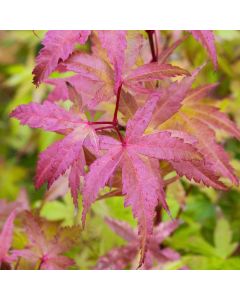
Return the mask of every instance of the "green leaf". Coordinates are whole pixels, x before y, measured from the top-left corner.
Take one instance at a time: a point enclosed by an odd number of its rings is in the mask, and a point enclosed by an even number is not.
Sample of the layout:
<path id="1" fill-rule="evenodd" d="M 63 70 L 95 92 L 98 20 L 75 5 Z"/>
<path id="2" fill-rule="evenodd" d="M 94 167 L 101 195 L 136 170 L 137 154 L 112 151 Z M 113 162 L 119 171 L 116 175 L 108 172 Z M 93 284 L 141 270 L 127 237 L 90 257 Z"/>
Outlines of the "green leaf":
<path id="1" fill-rule="evenodd" d="M 216 227 L 214 233 L 214 242 L 217 252 L 221 258 L 226 258 L 232 254 L 236 248 L 237 247 L 237 243 L 232 243 L 232 233 L 229 222 L 224 218 L 222 217 L 218 219 Z"/>
<path id="2" fill-rule="evenodd" d="M 113 218 L 128 222 L 131 226 L 136 226 L 136 221 L 133 217 L 132 212 L 130 207 L 124 207 L 124 201 L 122 196 L 117 196 L 119 197 L 113 197 L 105 199 L 100 200 L 94 203 L 92 209 L 95 213 L 103 218 L 109 216 Z"/>
<path id="3" fill-rule="evenodd" d="M 195 270 L 240 270 L 240 259 L 238 258 L 234 258 L 226 259 L 214 257 L 207 257 L 199 255 L 189 255 L 185 256 L 181 259 L 182 265 L 187 265 L 190 269 Z"/>
<path id="4" fill-rule="evenodd" d="M 70 226 L 74 225 L 75 221 L 74 212 L 74 207 L 70 194 L 67 194 L 65 197 L 63 202 L 59 201 L 54 201 L 46 203 L 43 207 L 41 211 L 40 215 L 50 221 L 62 221 L 62 225 L 65 226 Z"/>

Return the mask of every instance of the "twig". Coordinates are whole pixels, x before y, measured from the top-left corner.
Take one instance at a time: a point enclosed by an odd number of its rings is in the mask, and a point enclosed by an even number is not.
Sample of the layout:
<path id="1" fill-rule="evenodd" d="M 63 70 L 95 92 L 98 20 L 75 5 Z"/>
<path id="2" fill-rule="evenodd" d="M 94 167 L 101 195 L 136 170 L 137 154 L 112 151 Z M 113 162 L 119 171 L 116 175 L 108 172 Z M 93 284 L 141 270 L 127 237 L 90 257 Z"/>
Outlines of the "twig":
<path id="1" fill-rule="evenodd" d="M 155 50 L 153 36 L 155 31 L 153 30 L 146 30 L 146 31 L 148 35 L 150 47 L 152 56 L 152 61 L 150 62 L 157 62 L 157 58 Z"/>

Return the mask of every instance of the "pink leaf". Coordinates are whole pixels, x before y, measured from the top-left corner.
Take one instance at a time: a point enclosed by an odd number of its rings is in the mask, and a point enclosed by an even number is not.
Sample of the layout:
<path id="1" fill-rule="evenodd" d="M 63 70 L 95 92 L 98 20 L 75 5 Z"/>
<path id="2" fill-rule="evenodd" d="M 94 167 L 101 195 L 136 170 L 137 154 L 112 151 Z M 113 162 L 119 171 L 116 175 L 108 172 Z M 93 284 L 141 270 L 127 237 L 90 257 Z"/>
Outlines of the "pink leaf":
<path id="1" fill-rule="evenodd" d="M 82 74 L 78 74 L 73 76 L 65 78 L 56 78 L 47 80 L 46 83 L 48 83 L 54 86 L 53 90 L 48 94 L 47 100 L 52 102 L 61 100 L 65 100 L 70 99 L 73 103 L 73 100 L 72 95 L 69 95 L 69 91 L 66 83 L 70 83 L 82 97 L 83 103 L 85 106 L 88 105 L 88 102 L 93 99 L 97 91 L 101 88 L 102 84 L 99 82 L 95 80 L 90 79 L 81 75 Z"/>
<path id="2" fill-rule="evenodd" d="M 189 31 L 197 41 L 201 43 L 206 49 L 213 63 L 215 68 L 217 68 L 217 57 L 216 50 L 214 42 L 214 36 L 213 31 L 209 30 L 189 30 Z"/>
<path id="3" fill-rule="evenodd" d="M 16 199 L 16 201 L 12 202 L 12 201 L 10 202 L 3 200 L 0 201 L 0 223 L 2 226 L 2 220 L 4 220 L 9 216 L 12 211 L 17 211 L 15 212 L 19 213 L 24 210 L 28 210 L 29 208 L 29 201 L 28 196 L 25 189 L 23 188 L 21 188 L 19 193 Z"/>
<path id="4" fill-rule="evenodd" d="M 193 145 L 184 142 L 181 138 L 173 137 L 170 132 L 164 131 L 146 135 L 140 138 L 133 144 L 132 148 L 142 154 L 155 158 L 162 160 L 178 161 L 201 160 L 202 156 Z"/>
<path id="5" fill-rule="evenodd" d="M 132 261 L 136 256 L 137 254 L 137 247 L 130 245 L 128 246 L 124 246 L 116 248 L 113 249 L 99 259 L 94 269 L 97 270 L 122 270 L 126 268 Z"/>
<path id="6" fill-rule="evenodd" d="M 130 228 L 129 224 L 125 222 L 107 218 L 106 221 L 107 223 L 114 232 L 126 240 L 128 243 L 127 245 L 122 247 L 114 248 L 107 253 L 99 259 L 95 269 L 105 270 L 108 269 L 121 270 L 127 267 L 135 268 L 137 267 L 135 263 L 138 251 L 137 235 L 134 229 Z M 151 269 L 155 268 L 155 263 L 158 267 L 162 267 L 165 263 L 169 262 L 174 261 L 180 258 L 180 255 L 175 251 L 170 248 L 166 248 L 161 245 L 164 240 L 177 229 L 180 223 L 177 219 L 176 221 L 164 222 L 160 223 L 158 226 L 154 227 L 153 233 L 149 241 L 149 248 L 145 255 L 145 259 L 143 265 L 142 263 L 141 269 Z"/>
<path id="7" fill-rule="evenodd" d="M 17 209 L 18 213 L 19 212 L 22 210 L 29 210 L 29 201 L 30 201 L 26 190 L 25 188 L 21 188 L 19 193 L 16 199 L 15 203 L 16 203 L 20 206 Z"/>
<path id="8" fill-rule="evenodd" d="M 113 72 L 109 65 L 105 62 L 101 60 L 93 55 L 90 55 L 86 53 L 76 52 L 67 60 L 64 64 L 67 70 L 75 72 L 81 77 L 84 79 L 86 87 L 80 89 L 84 90 L 83 91 L 87 88 L 91 86 L 92 92 L 91 92 L 93 96 L 90 100 L 89 106 L 96 106 L 99 102 L 104 101 L 108 101 L 112 99 L 114 95 L 114 89 Z M 75 87 L 84 85 L 79 83 L 84 80 L 80 79 Z"/>
<path id="9" fill-rule="evenodd" d="M 124 80 L 125 84 L 130 84 L 130 81 L 147 81 L 158 80 L 181 75 L 189 75 L 189 72 L 179 67 L 170 65 L 170 64 L 149 63 L 141 66 L 134 70 L 127 76 L 126 76 Z"/>
<path id="10" fill-rule="evenodd" d="M 147 102 L 143 107 L 138 109 L 133 118 L 129 120 L 127 124 L 126 139 L 128 142 L 135 139 L 143 134 L 145 130 L 150 122 L 154 111 L 159 100 L 159 97 L 156 95 L 152 95 L 154 96 L 150 96 L 149 100 Z"/>
<path id="11" fill-rule="evenodd" d="M 229 162 L 229 155 L 227 154 L 222 146 L 216 143 L 215 132 L 204 122 L 194 117 L 190 118 L 185 114 L 181 112 L 182 121 L 183 121 L 182 125 L 179 124 L 181 130 L 185 130 L 192 134 L 196 137 L 198 141 L 197 148 L 211 164 L 212 166 L 211 168 L 217 176 L 222 176 L 230 179 L 234 184 L 238 185 L 239 181 L 237 177 L 234 173 L 234 171 Z"/>
<path id="12" fill-rule="evenodd" d="M 74 265 L 75 261 L 67 257 L 61 255 L 57 255 L 57 257 L 53 256 L 54 257 L 47 257 L 47 258 L 41 265 L 41 269 L 44 270 L 64 270 L 68 268 L 73 265 Z"/>
<path id="13" fill-rule="evenodd" d="M 123 114 L 125 118 L 129 119 L 133 117 L 133 116 L 136 112 L 138 107 L 136 99 L 129 93 L 127 93 L 123 90 L 122 89 L 119 105 L 119 111 Z"/>
<path id="14" fill-rule="evenodd" d="M 84 174 L 84 167 L 86 163 L 85 160 L 85 158 L 83 150 L 81 150 L 79 154 L 80 157 L 72 164 L 71 170 L 69 176 L 69 185 L 71 192 L 72 197 L 76 208 L 78 207 L 78 194 L 80 190 L 80 176 L 83 176 Z"/>
<path id="15" fill-rule="evenodd" d="M 171 83 L 167 88 L 159 88 L 158 93 L 159 98 L 158 105 L 154 113 L 153 119 L 153 123 L 158 126 L 160 124 L 167 120 L 171 117 L 179 110 L 181 106 L 181 102 L 183 101 L 187 94 L 197 74 L 196 73 L 191 76 L 185 78 L 178 82 Z"/>
<path id="16" fill-rule="evenodd" d="M 15 257 L 21 257 L 26 259 L 26 260 L 35 264 L 38 263 L 39 265 L 39 269 L 52 270 L 58 270 L 65 269 L 73 265 L 74 261 L 62 255 L 67 251 L 76 243 L 77 238 L 79 234 L 79 227 L 75 226 L 71 227 L 63 227 L 56 229 L 52 228 L 53 230 L 50 236 L 48 230 L 51 224 L 45 220 L 35 216 L 28 212 L 25 216 L 25 228 L 29 242 L 26 248 L 21 250 L 14 250 L 13 253 Z"/>
<path id="17" fill-rule="evenodd" d="M 107 31 L 98 31 L 98 35 L 101 42 L 103 48 L 105 48 L 109 57 L 110 61 L 112 64 L 114 68 L 115 93 L 116 94 L 119 87 L 122 81 L 122 74 L 124 62 L 125 50 L 127 46 L 126 35 L 126 31 L 122 30 L 113 31 L 109 30 L 105 30 Z"/>
<path id="18" fill-rule="evenodd" d="M 73 107 L 72 105 L 71 110 L 77 113 L 82 113 L 83 111 L 83 100 L 81 95 L 72 84 L 68 81 L 66 81 L 66 85 L 67 85 L 69 100 L 70 98 L 73 103 Z"/>
<path id="19" fill-rule="evenodd" d="M 93 162 L 90 167 L 90 172 L 86 175 L 85 180 L 83 191 L 83 209 L 82 218 L 83 226 L 85 223 L 86 215 L 92 203 L 96 200 L 99 190 L 105 186 L 108 181 L 118 165 L 121 159 L 122 155 L 122 146 L 118 145 L 109 150 L 105 155 L 98 159 Z"/>
<path id="20" fill-rule="evenodd" d="M 30 262 L 34 262 L 33 263 L 37 262 L 38 258 L 39 258 L 38 253 L 35 253 L 31 250 L 33 249 L 23 249 L 19 250 L 13 250 L 12 252 L 15 257 L 20 257 L 25 259 Z"/>
<path id="21" fill-rule="evenodd" d="M 155 208 L 160 200 L 166 201 L 163 197 L 164 193 L 163 188 L 154 173 L 149 163 L 141 158 L 136 153 L 128 151 L 124 156 L 123 165 L 122 175 L 123 185 L 123 194 L 125 194 L 125 206 L 131 206 L 133 213 L 134 217 L 138 219 L 138 230 L 140 238 L 141 257 L 140 260 L 139 265 L 142 265 L 148 247 L 149 241 L 153 231 L 153 221 L 155 213 Z"/>
<path id="22" fill-rule="evenodd" d="M 45 151 L 40 154 L 40 158 L 37 166 L 36 187 L 38 188 L 45 182 L 47 182 L 49 188 L 53 183 L 60 175 L 64 174 L 67 169 L 80 157 L 84 141 L 91 131 L 92 130 L 89 126 L 83 125 L 82 127 L 78 127 L 62 140 L 55 143 L 48 147 Z"/>
<path id="23" fill-rule="evenodd" d="M 62 132 L 63 130 L 76 128 L 79 124 L 84 123 L 78 115 L 72 113 L 67 111 L 55 104 L 48 101 L 45 101 L 43 104 L 33 103 L 18 106 L 9 116 L 16 118 L 20 120 L 21 124 L 27 125 L 33 128 L 42 128 L 46 130 L 51 131 Z"/>
<path id="24" fill-rule="evenodd" d="M 199 100 L 201 100 L 206 97 L 210 95 L 214 89 L 218 86 L 218 83 L 214 83 L 210 84 L 204 85 L 194 89 L 190 90 L 184 100 L 184 104 L 186 103 L 190 103 L 190 102 L 194 103 L 198 101 Z"/>
<path id="25" fill-rule="evenodd" d="M 6 220 L 1 233 L 0 236 L 0 263 L 5 262 L 10 262 L 14 259 L 10 256 L 9 256 L 8 252 L 11 246 L 12 241 L 14 224 L 14 220 L 16 216 L 16 210 L 13 210 Z"/>
<path id="26" fill-rule="evenodd" d="M 67 194 L 69 186 L 68 179 L 68 172 L 66 172 L 66 173 L 58 178 L 46 192 L 44 196 L 44 200 L 49 201 L 56 200 L 57 198 L 65 196 Z"/>
<path id="27" fill-rule="evenodd" d="M 158 58 L 158 63 L 166 63 L 167 60 L 173 52 L 178 46 L 182 44 L 188 36 L 186 34 L 185 36 L 181 38 L 176 41 L 169 47 L 161 52 Z"/>
<path id="28" fill-rule="evenodd" d="M 154 110 L 159 99 L 154 94 L 145 104 L 142 108 L 139 108 L 133 118 L 127 123 L 126 137 L 124 145 L 109 137 L 102 137 L 100 140 L 100 148 L 108 150 L 106 154 L 96 160 L 90 167 L 90 171 L 85 178 L 85 184 L 83 192 L 83 201 L 84 205 L 83 218 L 83 222 L 85 222 L 86 214 L 90 206 L 96 199 L 100 188 L 104 187 L 119 164 L 122 168 L 122 182 L 123 186 L 122 191 L 125 196 L 125 206 L 132 206 L 133 214 L 138 221 L 138 227 L 140 239 L 141 256 L 140 263 L 142 265 L 153 230 L 153 220 L 155 213 L 155 209 L 159 201 L 168 212 L 164 191 L 164 183 L 159 172 L 157 159 L 162 160 L 167 160 L 171 162 L 175 162 L 184 163 L 184 161 L 193 163 L 198 161 L 203 164 L 203 155 L 195 148 L 196 139 L 183 132 L 173 131 L 164 131 L 142 136 L 151 119 Z"/>
<path id="29" fill-rule="evenodd" d="M 112 72 L 111 68 L 107 65 L 108 64 L 96 56 L 85 53 L 79 52 L 75 52 L 70 56 L 68 60 L 64 62 L 64 65 L 68 71 L 72 71 L 77 73 L 86 78 L 97 81 L 97 80 L 106 81 L 112 81 Z"/>
<path id="30" fill-rule="evenodd" d="M 238 139 L 240 139 L 240 131 L 235 124 L 235 123 L 230 120 L 226 114 L 222 113 L 219 109 L 215 107 L 211 107 L 204 104 L 199 104 L 193 103 L 192 106 L 194 111 L 196 115 L 196 118 L 209 126 L 209 128 L 223 130 L 232 136 Z"/>
<path id="31" fill-rule="evenodd" d="M 73 51 L 76 43 L 84 44 L 86 41 L 91 31 L 86 31 L 82 30 L 78 31 L 62 30 L 56 30 L 48 31 L 42 43 L 43 47 L 40 52 L 36 60 L 36 66 L 33 71 L 34 79 L 33 78 L 34 84 L 38 85 L 48 77 L 56 68 L 60 60 L 65 61 Z"/>
<path id="32" fill-rule="evenodd" d="M 179 253 L 174 250 L 170 248 L 164 248 L 161 252 L 161 253 L 165 258 L 166 260 L 172 262 L 170 261 L 175 261 L 180 259 L 181 257 Z"/>
<path id="33" fill-rule="evenodd" d="M 225 185 L 218 180 L 219 176 L 215 175 L 215 171 L 210 163 L 206 163 L 193 161 L 189 161 L 187 162 L 173 162 L 171 163 L 174 168 L 179 175 L 180 176 L 185 176 L 190 180 L 194 179 L 193 180 L 198 183 L 202 183 L 207 186 L 222 190 L 226 190 L 226 189 Z"/>
<path id="34" fill-rule="evenodd" d="M 180 223 L 180 221 L 179 220 L 175 220 L 173 221 L 165 222 L 161 222 L 159 225 L 154 228 L 154 238 L 153 236 L 154 241 L 160 244 L 161 243 L 173 232 L 179 227 Z"/>
<path id="35" fill-rule="evenodd" d="M 125 55 L 123 72 L 124 74 L 128 72 L 132 69 L 137 65 L 137 61 L 138 59 L 141 55 L 141 51 L 143 47 L 144 43 L 144 39 L 142 34 L 140 32 L 136 31 L 127 31 L 127 47 L 125 51 Z"/>
<path id="36" fill-rule="evenodd" d="M 213 168 L 215 171 L 219 176 L 223 176 L 230 179 L 234 185 L 239 185 L 239 178 L 235 175 L 233 167 L 230 164 L 230 159 L 229 154 L 225 151 L 223 147 L 219 145 L 213 140 L 212 141 L 210 136 L 209 138 L 210 142 L 209 141 L 209 145 L 211 148 L 210 152 L 209 149 L 204 149 L 206 154 L 209 153 L 209 157 L 213 166 Z"/>
<path id="37" fill-rule="evenodd" d="M 108 225 L 113 231 L 124 239 L 129 242 L 136 242 L 137 240 L 137 236 L 136 234 L 130 226 L 125 222 L 113 219 L 108 217 L 108 218 L 105 219 L 105 221 Z"/>
<path id="38" fill-rule="evenodd" d="M 82 146 L 85 144 L 92 149 L 93 149 L 94 153 L 98 153 L 98 137 L 95 132 L 94 129 L 81 119 L 78 114 L 71 111 L 66 111 L 54 103 L 46 101 L 42 104 L 34 103 L 20 106 L 11 113 L 11 116 L 19 119 L 22 124 L 27 124 L 31 127 L 36 128 L 42 128 L 46 130 L 58 132 L 67 135 L 63 140 L 56 142 L 46 149 L 40 156 L 37 167 L 36 186 L 38 189 L 44 182 L 48 182 L 48 188 L 62 175 L 73 165 L 76 160 L 80 160 L 79 164 L 85 165 Z M 73 167 L 69 177 L 71 191 L 76 205 L 77 194 L 79 190 L 78 170 Z"/>

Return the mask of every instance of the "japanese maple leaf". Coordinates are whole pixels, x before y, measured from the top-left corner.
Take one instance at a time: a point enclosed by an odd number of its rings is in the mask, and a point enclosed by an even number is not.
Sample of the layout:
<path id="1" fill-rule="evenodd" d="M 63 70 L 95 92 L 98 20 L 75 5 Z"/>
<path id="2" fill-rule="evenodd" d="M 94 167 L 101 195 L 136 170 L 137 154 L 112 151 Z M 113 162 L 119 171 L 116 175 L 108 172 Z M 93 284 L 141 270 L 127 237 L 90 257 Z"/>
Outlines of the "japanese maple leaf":
<path id="1" fill-rule="evenodd" d="M 58 67 L 59 61 L 63 61 L 67 59 L 74 49 L 75 44 L 79 43 L 83 45 L 86 41 L 91 31 L 83 30 L 72 30 L 74 31 L 66 30 L 53 30 L 47 32 L 44 39 L 42 43 L 43 47 L 40 52 L 36 60 L 36 66 L 33 71 L 34 78 L 33 81 L 37 86 L 43 81 Z"/>
<path id="2" fill-rule="evenodd" d="M 143 64 L 139 66 L 135 64 L 140 51 L 141 46 L 135 47 L 138 49 L 133 49 L 133 45 L 132 40 L 141 41 L 140 37 L 133 36 L 129 33 L 125 31 L 96 31 L 98 39 L 95 37 L 93 48 L 93 54 L 89 54 L 81 52 L 75 52 L 63 63 L 64 69 L 78 73 L 74 76 L 82 76 L 89 80 L 89 86 L 91 85 L 90 81 L 94 81 L 94 88 L 99 87 L 88 104 L 92 107 L 103 101 L 111 101 L 117 94 L 120 87 L 121 87 L 142 93 L 149 93 L 149 89 L 144 88 L 141 83 L 182 75 L 190 75 L 187 71 L 175 66 L 167 64 L 149 63 Z M 58 87 L 62 86 L 60 82 Z M 56 95 L 59 93 L 55 92 L 53 93 Z"/>
<path id="3" fill-rule="evenodd" d="M 67 172 L 58 178 L 49 189 L 45 192 L 44 196 L 44 200 L 46 201 L 50 201 L 55 200 L 60 197 L 64 197 L 67 193 L 69 189 L 68 176 L 69 178 L 69 173 L 67 170 Z"/>
<path id="4" fill-rule="evenodd" d="M 66 68 L 77 73 L 78 74 L 67 78 L 58 78 L 45 81 L 55 86 L 55 87 L 48 97 L 48 101 L 55 101 L 69 99 L 67 88 L 65 83 L 69 81 L 83 97 L 85 103 L 91 100 L 95 105 L 102 101 L 110 101 L 116 93 L 121 81 L 122 73 L 134 66 L 141 49 L 143 41 L 142 35 L 136 32 L 130 31 L 98 31 L 98 34 L 94 31 L 91 38 L 92 46 L 92 56 L 86 53 L 78 52 L 74 53 L 64 64 Z M 121 42 L 121 47 L 119 47 L 119 39 Z M 114 91 L 114 86 L 115 84 L 115 94 Z"/>
<path id="5" fill-rule="evenodd" d="M 214 36 L 213 31 L 209 30 L 189 30 L 189 31 L 198 42 L 200 42 L 207 51 L 212 61 L 215 68 L 217 68 L 217 57 L 216 50 L 214 42 Z"/>
<path id="6" fill-rule="evenodd" d="M 98 36 L 101 42 L 103 48 L 106 49 L 109 59 L 114 69 L 114 86 L 115 94 L 117 94 L 118 89 L 121 84 L 122 80 L 122 73 L 124 62 L 125 50 L 127 47 L 126 32 L 121 30 L 116 30 L 118 31 L 111 30 L 113 31 L 98 31 Z"/>
<path id="7" fill-rule="evenodd" d="M 120 236 L 126 241 L 127 241 L 127 245 L 110 250 L 108 253 L 101 257 L 99 259 L 95 268 L 100 270 L 113 269 L 118 270 L 125 269 L 129 266 L 136 269 L 136 265 L 135 261 L 137 257 L 139 252 L 138 239 L 137 231 L 131 228 L 128 223 L 120 221 L 115 220 L 110 218 L 106 218 L 106 222 L 109 226 L 116 234 Z M 179 220 L 161 223 L 158 226 L 154 227 L 153 234 L 149 242 L 149 245 L 145 261 L 141 268 L 142 269 L 149 269 L 153 268 L 155 264 L 162 267 L 168 262 L 177 260 L 181 257 L 178 253 L 171 249 L 166 247 L 162 247 L 161 245 L 164 240 L 177 229 L 179 225 Z"/>
<path id="8" fill-rule="evenodd" d="M 158 62 L 161 63 L 165 63 L 170 56 L 179 45 L 180 45 L 187 39 L 188 35 L 184 35 L 184 36 L 177 40 L 171 45 L 165 49 L 163 49 L 160 53 L 158 57 Z"/>
<path id="9" fill-rule="evenodd" d="M 1 220 L 7 218 L 12 211 L 16 210 L 18 213 L 24 210 L 28 210 L 29 208 L 29 201 L 27 193 L 25 189 L 23 188 L 22 188 L 19 193 L 15 201 L 11 202 L 1 199 L 0 202 L 0 225 L 2 224 Z"/>
<path id="10" fill-rule="evenodd" d="M 68 61 L 64 63 L 66 70 L 70 70 L 78 73 L 78 74 L 69 79 L 54 79 L 47 82 L 55 85 L 55 88 L 49 97 L 49 100 L 58 100 L 63 98 L 66 93 L 66 88 L 65 84 L 66 80 L 70 80 L 74 87 L 78 90 L 81 85 L 81 94 L 87 90 L 87 94 L 91 96 L 90 100 L 93 100 L 97 103 L 103 99 L 109 100 L 114 96 L 113 87 L 115 78 L 115 90 L 117 90 L 121 80 L 121 76 L 124 59 L 124 52 L 126 45 L 125 31 L 98 31 L 103 48 L 101 49 L 106 49 L 109 57 L 108 63 L 113 65 L 113 69 L 105 62 L 96 56 L 80 52 L 73 54 Z"/>
<path id="11" fill-rule="evenodd" d="M 92 90 L 90 96 L 89 101 L 90 99 L 89 105 L 94 106 L 96 105 L 105 99 L 105 101 L 109 101 L 113 99 L 115 95 L 114 90 L 114 75 L 113 71 L 110 66 L 99 58 L 93 55 L 86 53 L 78 52 L 74 52 L 64 64 L 66 70 L 75 72 L 78 77 L 80 83 L 82 77 L 85 82 L 88 81 L 86 85 L 85 84 L 85 89 L 88 88 Z M 77 90 L 79 90 L 78 87 L 79 83 L 75 84 L 72 80 L 71 84 L 72 83 Z"/>
<path id="12" fill-rule="evenodd" d="M 57 270 L 66 269 L 73 265 L 74 265 L 74 261 L 64 255 L 77 241 L 77 238 L 79 234 L 79 227 L 75 227 L 59 228 L 52 235 L 50 230 L 51 226 L 48 222 L 42 219 L 35 217 L 31 213 L 27 212 L 25 215 L 25 228 L 29 241 L 29 242 L 26 248 L 22 250 L 14 250 L 13 252 L 15 256 L 21 257 L 35 264 L 39 263 L 39 269 L 52 270 Z"/>
<path id="13" fill-rule="evenodd" d="M 217 68 L 217 54 L 215 45 L 215 41 L 214 34 L 212 30 L 188 30 L 188 31 L 194 38 L 196 40 L 206 49 L 212 61 L 215 68 Z M 165 49 L 160 53 L 158 58 L 158 62 L 163 63 L 167 62 L 166 61 L 173 52 L 189 35 L 189 34 L 184 36 L 176 41 L 169 47 Z"/>
<path id="14" fill-rule="evenodd" d="M 74 202 L 77 207 L 77 196 L 80 185 L 80 176 L 83 175 L 85 163 L 85 159 L 83 149 L 83 145 L 89 144 L 90 145 L 97 150 L 98 146 L 98 138 L 93 128 L 87 122 L 82 120 L 79 114 L 73 112 L 67 111 L 53 103 L 46 101 L 42 104 L 33 103 L 18 106 L 11 114 L 11 116 L 19 119 L 22 124 L 26 124 L 33 128 L 41 128 L 48 131 L 52 131 L 66 135 L 63 139 L 52 144 L 46 150 L 40 154 L 37 167 L 35 184 L 37 188 L 46 182 L 49 188 L 59 176 L 65 173 L 70 168 L 69 183 L 74 201 Z"/>
<path id="15" fill-rule="evenodd" d="M 81 95 L 82 101 L 84 106 L 87 106 L 89 103 L 95 96 L 98 90 L 101 90 L 102 86 L 102 83 L 97 80 L 92 79 L 81 75 L 82 74 L 78 74 L 76 75 L 64 78 L 54 78 L 46 80 L 45 82 L 53 86 L 54 87 L 50 93 L 48 95 L 46 100 L 53 102 L 63 100 L 68 100 L 68 99 L 74 102 L 74 100 L 73 96 L 69 91 L 69 84 L 72 85 L 78 94 Z M 105 97 L 108 94 L 104 94 Z"/>
<path id="16" fill-rule="evenodd" d="M 155 128 L 160 124 L 164 123 L 166 120 L 170 119 L 173 115 L 177 113 L 181 107 L 183 101 L 187 95 L 193 83 L 203 66 L 201 66 L 194 71 L 191 75 L 184 78 L 180 81 L 178 81 L 171 83 L 166 87 L 162 87 L 156 90 L 159 97 L 158 105 L 155 110 L 151 124 L 152 127 Z"/>
<path id="17" fill-rule="evenodd" d="M 221 189 L 225 187 L 220 183 L 212 170 L 210 165 L 206 164 L 203 157 L 195 147 L 195 139 L 188 135 L 177 131 L 162 131 L 147 135 L 143 134 L 150 121 L 159 100 L 159 95 L 153 94 L 143 107 L 138 109 L 132 120 L 128 120 L 125 139 L 120 142 L 109 137 L 103 136 L 100 140 L 100 148 L 107 150 L 106 154 L 96 160 L 91 164 L 89 173 L 85 177 L 85 184 L 83 190 L 83 225 L 85 222 L 86 214 L 89 209 L 91 204 L 96 200 L 99 190 L 104 187 L 118 166 L 122 168 L 122 191 L 125 196 L 125 206 L 132 206 L 133 215 L 137 218 L 140 238 L 141 256 L 141 263 L 143 262 L 149 240 L 151 236 L 153 228 L 153 221 L 156 207 L 160 201 L 164 208 L 168 211 L 168 208 L 165 200 L 164 185 L 160 172 L 158 160 L 165 160 L 171 163 L 177 172 L 181 171 L 181 175 L 185 175 L 190 179 Z"/>
<path id="18" fill-rule="evenodd" d="M 172 114 L 168 114 L 168 119 L 161 119 L 164 115 L 164 111 L 161 111 L 161 106 L 155 114 L 154 123 L 153 127 L 163 129 L 161 130 L 172 129 L 179 130 L 187 133 L 195 137 L 197 140 L 196 146 L 200 152 L 204 154 L 208 158 L 209 164 L 210 162 L 217 175 L 230 179 L 234 185 L 238 185 L 239 181 L 234 172 L 234 171 L 229 162 L 229 157 L 222 146 L 216 142 L 216 131 L 221 130 L 236 138 L 240 139 L 240 131 L 234 123 L 229 119 L 227 115 L 219 111 L 219 110 L 215 105 L 213 101 L 203 102 L 201 100 L 208 96 L 211 91 L 216 87 L 216 84 L 210 84 L 191 90 L 189 85 L 188 88 L 182 95 L 180 109 L 175 106 L 170 106 L 174 109 Z M 182 88 L 186 89 L 185 78 L 179 85 L 179 92 Z M 168 105 L 168 98 L 165 104 Z M 161 122 L 161 120 L 165 120 L 165 122 Z M 167 94 L 168 90 L 164 93 Z"/>
<path id="19" fill-rule="evenodd" d="M 15 260 L 16 258 L 16 256 L 12 254 L 9 253 L 10 248 L 11 248 L 13 233 L 14 226 L 14 222 L 16 215 L 16 209 L 12 211 L 6 220 L 0 234 L 0 268 L 1 270 L 1 265 L 5 264 L 9 264 Z"/>

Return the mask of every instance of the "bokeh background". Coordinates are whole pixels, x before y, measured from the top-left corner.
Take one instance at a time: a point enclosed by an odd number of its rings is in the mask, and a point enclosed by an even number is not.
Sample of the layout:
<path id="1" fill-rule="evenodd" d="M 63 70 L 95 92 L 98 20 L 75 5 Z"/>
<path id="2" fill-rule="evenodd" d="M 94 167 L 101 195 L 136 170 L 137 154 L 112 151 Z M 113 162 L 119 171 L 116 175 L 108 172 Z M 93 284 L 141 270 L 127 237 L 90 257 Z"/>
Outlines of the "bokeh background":
<path id="1" fill-rule="evenodd" d="M 0 195 L 0 199 L 10 202 L 16 200 L 20 193 L 25 191 L 31 207 L 40 209 L 41 216 L 51 221 L 56 221 L 63 225 L 73 225 L 78 221 L 74 215 L 74 209 L 68 189 L 64 180 L 48 193 L 45 186 L 36 191 L 33 184 L 38 154 L 59 137 L 57 134 L 45 132 L 37 129 L 32 130 L 26 126 L 21 126 L 18 121 L 9 118 L 9 112 L 18 105 L 32 101 L 41 102 L 46 96 L 51 87 L 43 84 L 37 89 L 32 83 L 32 73 L 35 58 L 41 47 L 41 41 L 44 35 L 44 31 L 0 31 Z M 221 192 L 208 188 L 201 188 L 183 181 L 183 185 L 172 185 L 167 194 L 167 198 L 174 216 L 179 211 L 179 198 L 187 204 L 181 216 L 184 223 L 165 243 L 181 253 L 181 260 L 176 263 L 168 264 L 163 268 L 170 269 L 176 269 L 186 265 L 192 269 L 240 269 L 240 189 L 236 187 L 231 188 L 228 192 Z M 220 82 L 214 94 L 218 106 L 224 111 L 240 126 L 240 31 L 215 31 L 219 66 L 219 70 L 215 71 L 210 63 L 203 69 L 195 85 L 215 82 Z M 96 202 L 93 206 L 86 230 L 81 234 L 80 243 L 69 255 L 74 258 L 79 269 L 89 269 L 93 267 L 99 257 L 114 247 L 124 244 L 123 240 L 110 230 L 103 220 L 106 215 L 117 219 L 127 221 L 132 227 L 136 225 L 130 210 L 123 207 L 123 200 L 120 196 Z M 192 70 L 207 60 L 206 51 L 190 36 L 172 55 L 171 60 L 188 70 Z M 240 142 L 227 137 L 224 143 L 225 148 L 230 154 L 232 163 L 240 176 Z M 166 41 L 170 43 L 179 36 L 181 32 L 163 31 L 163 35 Z M 15 234 L 14 239 L 15 244 L 21 244 L 21 235 Z M 221 134 L 218 140 L 223 140 Z M 167 220 L 168 216 L 162 216 Z"/>

